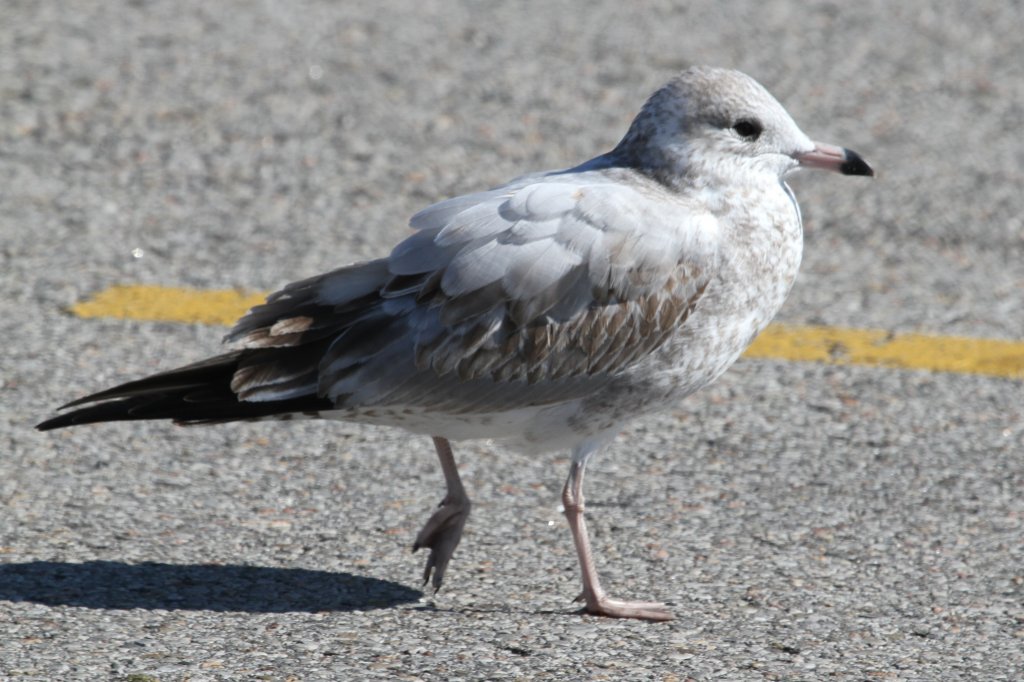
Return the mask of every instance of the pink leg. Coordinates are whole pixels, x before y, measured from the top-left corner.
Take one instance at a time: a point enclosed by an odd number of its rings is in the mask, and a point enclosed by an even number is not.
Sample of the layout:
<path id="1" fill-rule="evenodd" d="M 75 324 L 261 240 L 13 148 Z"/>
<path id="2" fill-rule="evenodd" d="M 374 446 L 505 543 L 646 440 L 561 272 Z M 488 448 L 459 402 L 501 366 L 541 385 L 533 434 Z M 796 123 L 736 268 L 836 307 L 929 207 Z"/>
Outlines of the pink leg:
<path id="1" fill-rule="evenodd" d="M 470 512 L 471 505 L 460 478 L 449 440 L 434 436 L 433 440 L 446 482 L 447 493 L 437 509 L 418 534 L 413 544 L 413 553 L 422 547 L 430 547 L 430 553 L 423 574 L 424 585 L 430 580 L 432 571 L 435 592 L 440 589 L 447 566 L 460 541 L 464 526 Z"/>
<path id="2" fill-rule="evenodd" d="M 564 510 L 570 526 L 582 574 L 583 592 L 579 599 L 585 601 L 587 613 L 611 617 L 643 619 L 657 621 L 671 620 L 674 616 L 665 605 L 657 602 L 648 602 L 626 601 L 610 598 L 601 587 L 594 560 L 584 517 L 584 507 L 583 484 L 585 461 L 578 461 L 574 458 L 562 495 Z"/>

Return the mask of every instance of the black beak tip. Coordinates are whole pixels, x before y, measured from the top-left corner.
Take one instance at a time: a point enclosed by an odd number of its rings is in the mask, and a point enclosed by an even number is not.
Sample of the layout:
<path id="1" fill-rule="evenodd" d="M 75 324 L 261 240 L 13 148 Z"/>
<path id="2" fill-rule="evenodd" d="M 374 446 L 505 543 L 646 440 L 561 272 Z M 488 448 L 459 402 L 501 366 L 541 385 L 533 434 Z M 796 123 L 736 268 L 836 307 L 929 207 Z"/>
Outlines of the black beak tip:
<path id="1" fill-rule="evenodd" d="M 840 172 L 845 175 L 856 175 L 873 177 L 875 174 L 874 170 L 869 166 L 859 154 L 849 149 L 844 148 L 845 156 L 845 160 L 840 167 Z"/>

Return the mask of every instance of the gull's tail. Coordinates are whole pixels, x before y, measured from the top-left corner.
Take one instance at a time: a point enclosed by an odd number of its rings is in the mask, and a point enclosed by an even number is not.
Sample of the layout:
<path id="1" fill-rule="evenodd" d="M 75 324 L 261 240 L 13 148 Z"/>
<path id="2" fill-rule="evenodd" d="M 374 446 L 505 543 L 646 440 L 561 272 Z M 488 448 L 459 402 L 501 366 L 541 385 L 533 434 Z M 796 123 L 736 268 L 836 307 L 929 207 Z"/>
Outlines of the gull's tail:
<path id="1" fill-rule="evenodd" d="M 297 413 L 314 413 L 332 408 L 331 401 L 312 394 L 282 400 L 242 401 L 230 386 L 244 351 L 236 351 L 197 363 L 120 385 L 79 399 L 64 405 L 61 409 L 75 407 L 79 408 L 40 423 L 35 427 L 42 431 L 96 422 L 157 419 L 170 419 L 179 424 L 193 424 L 255 419 Z"/>

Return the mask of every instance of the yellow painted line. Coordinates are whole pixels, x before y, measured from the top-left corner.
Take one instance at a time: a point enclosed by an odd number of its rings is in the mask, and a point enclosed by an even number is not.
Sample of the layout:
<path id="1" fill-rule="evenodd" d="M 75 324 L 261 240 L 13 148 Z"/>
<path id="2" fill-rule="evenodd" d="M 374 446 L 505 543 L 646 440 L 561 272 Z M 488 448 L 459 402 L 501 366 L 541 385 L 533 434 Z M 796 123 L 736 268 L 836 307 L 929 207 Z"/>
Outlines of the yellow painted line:
<path id="1" fill-rule="evenodd" d="M 813 326 L 794 326 L 772 325 L 756 339 L 745 355 L 750 358 L 806 361 L 844 365 L 861 365 L 975 374 L 1024 379 L 1024 342 L 1004 340 L 918 334 L 893 334 L 885 331 Z M 72 306 L 71 313 L 84 318 L 109 317 L 138 320 L 231 325 L 249 308 L 262 302 L 265 294 L 226 290 L 201 290 L 144 285 L 113 286 L 90 299 Z"/>
<path id="2" fill-rule="evenodd" d="M 159 321 L 230 326 L 250 308 L 262 302 L 267 294 L 261 293 L 247 293 L 236 290 L 203 290 L 145 285 L 118 285 L 103 291 L 88 300 L 73 305 L 69 310 L 77 316 L 85 318 L 113 318 L 149 321 Z"/>
<path id="3" fill-rule="evenodd" d="M 803 327 L 772 325 L 762 333 L 748 349 L 745 357 L 819 362 L 831 364 L 875 366 L 975 374 L 1024 379 L 1024 342 L 993 339 L 929 335 L 913 333 L 894 334 L 885 331 L 813 326 Z"/>

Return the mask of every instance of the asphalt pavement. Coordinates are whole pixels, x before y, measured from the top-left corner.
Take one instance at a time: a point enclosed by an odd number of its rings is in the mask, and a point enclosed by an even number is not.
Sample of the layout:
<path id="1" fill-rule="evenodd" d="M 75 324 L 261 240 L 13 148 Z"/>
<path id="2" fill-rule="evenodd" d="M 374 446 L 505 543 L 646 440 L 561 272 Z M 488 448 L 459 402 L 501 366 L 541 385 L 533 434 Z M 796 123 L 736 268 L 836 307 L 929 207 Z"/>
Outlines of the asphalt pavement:
<path id="1" fill-rule="evenodd" d="M 392 430 L 336 423 L 294 422 L 183 429 L 164 424 L 113 424 L 38 434 L 31 427 L 70 398 L 219 352 L 220 327 L 74 317 L 67 307 L 114 284 L 146 284 L 263 290 L 388 251 L 417 209 L 448 196 L 495 185 L 525 171 L 570 166 L 614 146 L 646 96 L 681 67 L 705 63 L 742 69 L 768 86 L 812 138 L 854 148 L 880 172 L 874 182 L 815 173 L 794 179 L 807 233 L 803 270 L 780 319 L 786 322 L 1024 340 L 1024 9 L 1012 2 L 475 2 L 5 1 L 0 16 L 0 680 L 341 680 L 345 679 L 770 680 L 1018 680 L 1024 678 L 1024 387 L 1018 379 L 744 359 L 712 388 L 626 430 L 588 476 L 588 515 L 604 583 L 616 595 L 672 602 L 677 619 L 660 625 L 577 615 L 578 569 L 558 500 L 568 453 L 528 457 L 482 441 L 455 448 L 474 512 L 440 594 L 420 591 L 423 554 L 410 555 L 411 540 L 444 491 L 430 441 Z"/>

